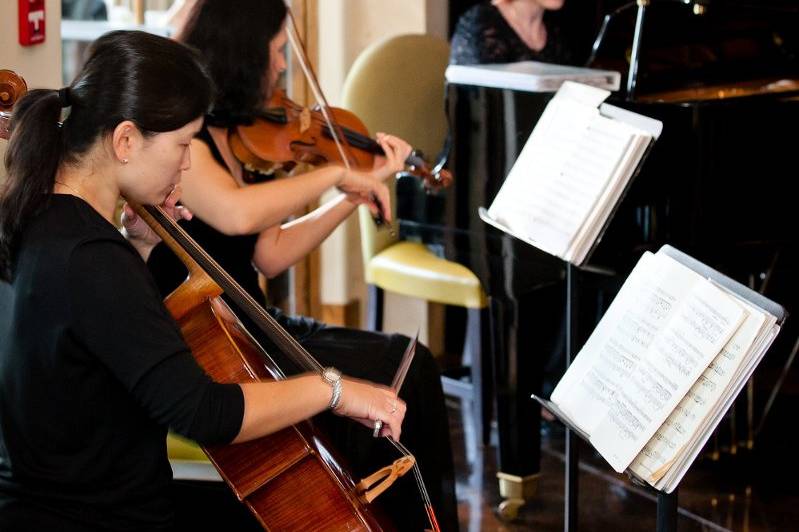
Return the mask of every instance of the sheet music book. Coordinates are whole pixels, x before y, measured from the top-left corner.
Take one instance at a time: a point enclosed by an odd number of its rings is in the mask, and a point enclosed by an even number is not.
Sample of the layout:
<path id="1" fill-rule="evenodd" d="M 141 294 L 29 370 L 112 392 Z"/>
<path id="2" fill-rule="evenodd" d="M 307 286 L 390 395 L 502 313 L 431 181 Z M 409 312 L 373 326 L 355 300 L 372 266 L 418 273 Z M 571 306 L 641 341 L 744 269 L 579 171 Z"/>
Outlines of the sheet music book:
<path id="1" fill-rule="evenodd" d="M 556 92 L 565 81 L 574 81 L 604 89 L 614 91 L 620 89 L 620 72 L 532 61 L 524 61 L 515 63 L 468 65 L 450 65 L 447 69 L 445 75 L 447 82 L 452 83 L 531 92 Z"/>
<path id="2" fill-rule="evenodd" d="M 610 92 L 573 82 L 565 82 L 547 106 L 488 211 L 481 209 L 479 214 L 483 220 L 548 253 L 579 266 L 586 261 L 649 147 L 662 131 L 662 122 L 603 103 Z"/>
<path id="3" fill-rule="evenodd" d="M 669 493 L 677 486 L 777 335 L 785 318 L 785 309 L 668 245 L 654 254 L 648 252 L 640 259 L 606 313 L 553 392 L 550 401 L 537 399 L 594 446 L 617 472 L 625 471 L 640 480 Z"/>

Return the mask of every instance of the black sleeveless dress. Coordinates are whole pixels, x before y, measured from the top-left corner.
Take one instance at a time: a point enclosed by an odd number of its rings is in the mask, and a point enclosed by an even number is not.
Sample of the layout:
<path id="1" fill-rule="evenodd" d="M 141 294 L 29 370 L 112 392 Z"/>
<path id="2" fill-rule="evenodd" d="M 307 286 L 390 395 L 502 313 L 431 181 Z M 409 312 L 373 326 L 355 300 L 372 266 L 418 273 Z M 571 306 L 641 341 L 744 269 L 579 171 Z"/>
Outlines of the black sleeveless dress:
<path id="1" fill-rule="evenodd" d="M 258 235 L 230 236 L 223 234 L 195 216 L 192 220 L 180 222 L 193 238 L 257 301 L 324 366 L 334 366 L 346 375 L 389 385 L 409 340 L 406 336 L 329 326 L 305 316 L 289 316 L 268 303 L 258 284 L 258 274 L 252 262 Z M 454 486 L 454 472 L 447 416 L 438 368 L 429 350 L 420 344 L 399 396 L 408 404 L 402 430 L 402 441 L 417 459 L 442 530 L 457 530 L 457 511 Z M 329 413 L 318 415 L 315 421 L 323 426 L 328 436 L 349 461 L 357 477 L 365 476 L 399 457 L 387 442 L 372 438 L 371 430 L 359 424 Z M 385 510 L 398 524 L 400 530 L 420 530 L 427 527 L 419 495 L 410 472 L 381 496 Z M 174 254 L 163 244 L 158 244 L 147 262 L 163 296 L 169 295 L 186 277 L 187 271 Z M 242 311 L 237 315 L 287 374 L 298 373 L 301 369 L 283 358 L 271 341 L 252 324 Z M 197 138 L 207 144 L 215 160 L 226 169 L 226 164 L 207 130 L 204 126 Z M 228 303 L 235 310 L 235 305 L 228 299 Z"/>

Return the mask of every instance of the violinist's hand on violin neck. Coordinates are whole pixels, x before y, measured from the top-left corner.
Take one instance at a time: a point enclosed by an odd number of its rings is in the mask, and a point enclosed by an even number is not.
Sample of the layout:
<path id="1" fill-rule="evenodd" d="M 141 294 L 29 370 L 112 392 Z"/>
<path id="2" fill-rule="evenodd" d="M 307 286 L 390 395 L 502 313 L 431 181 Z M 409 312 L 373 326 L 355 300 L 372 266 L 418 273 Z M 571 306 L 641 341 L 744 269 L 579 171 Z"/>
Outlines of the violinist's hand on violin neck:
<path id="1" fill-rule="evenodd" d="M 390 436 L 398 442 L 401 434 L 401 427 L 406 410 L 406 404 L 392 389 L 366 381 L 348 378 L 344 378 L 342 382 L 342 392 L 340 404 L 334 411 L 337 415 L 348 417 L 372 429 L 376 420 L 382 421 L 381 436 Z"/>
<path id="2" fill-rule="evenodd" d="M 392 178 L 399 172 L 403 171 L 406 166 L 406 162 L 414 149 L 406 141 L 398 137 L 380 132 L 376 134 L 376 139 L 384 151 L 385 156 L 376 156 L 374 162 L 373 171 L 378 179 L 385 180 Z"/>

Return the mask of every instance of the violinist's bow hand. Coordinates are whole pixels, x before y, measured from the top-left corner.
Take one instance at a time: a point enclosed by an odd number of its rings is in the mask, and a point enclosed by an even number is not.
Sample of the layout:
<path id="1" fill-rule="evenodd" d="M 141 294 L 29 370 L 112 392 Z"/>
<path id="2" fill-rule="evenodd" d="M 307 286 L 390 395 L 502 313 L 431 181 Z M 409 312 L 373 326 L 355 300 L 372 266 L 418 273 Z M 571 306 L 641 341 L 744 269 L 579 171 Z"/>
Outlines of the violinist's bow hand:
<path id="1" fill-rule="evenodd" d="M 378 229 L 385 228 L 389 230 L 391 236 L 397 236 L 391 223 L 386 220 L 383 214 L 383 207 L 382 203 L 376 195 L 372 194 L 371 198 L 372 202 L 377 206 L 377 212 L 372 216 L 375 224 Z"/>

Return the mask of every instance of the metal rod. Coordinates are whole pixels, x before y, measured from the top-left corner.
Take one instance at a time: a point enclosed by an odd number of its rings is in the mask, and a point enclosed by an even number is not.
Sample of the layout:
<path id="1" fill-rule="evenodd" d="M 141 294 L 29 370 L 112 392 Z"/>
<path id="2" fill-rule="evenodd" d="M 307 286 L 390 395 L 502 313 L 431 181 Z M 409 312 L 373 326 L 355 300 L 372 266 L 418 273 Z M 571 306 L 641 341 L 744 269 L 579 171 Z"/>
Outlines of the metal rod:
<path id="1" fill-rule="evenodd" d="M 766 418 L 775 400 L 790 369 L 799 348 L 799 339 L 798 337 L 780 375 L 768 399 L 760 418 L 758 426 L 754 433 L 756 437 L 762 429 Z"/>
<path id="2" fill-rule="evenodd" d="M 579 439 L 577 435 L 567 427 L 565 434 L 565 500 L 564 531 L 573 532 L 578 529 L 579 470 L 579 455 L 578 451 Z M 567 307 L 566 338 L 566 364 L 568 368 L 576 354 L 578 319 L 578 300 L 577 273 L 576 269 L 570 262 L 566 264 L 567 289 L 566 299 Z"/>
<path id="3" fill-rule="evenodd" d="M 628 72 L 627 85 L 627 100 L 633 100 L 635 94 L 640 56 L 641 46 L 643 38 L 643 27 L 645 19 L 646 8 L 649 3 L 648 0 L 638 0 L 638 8 L 632 46 L 630 64 Z"/>
<path id="4" fill-rule="evenodd" d="M 658 492 L 657 501 L 657 509 L 656 532 L 677 532 L 678 506 L 678 490 L 676 487 L 673 492 L 669 494 L 662 492 Z"/>

